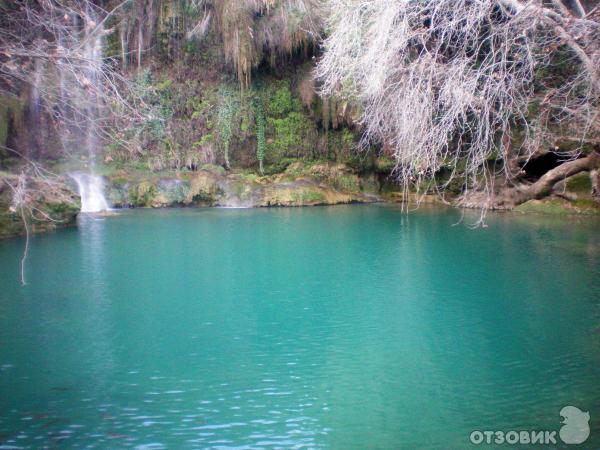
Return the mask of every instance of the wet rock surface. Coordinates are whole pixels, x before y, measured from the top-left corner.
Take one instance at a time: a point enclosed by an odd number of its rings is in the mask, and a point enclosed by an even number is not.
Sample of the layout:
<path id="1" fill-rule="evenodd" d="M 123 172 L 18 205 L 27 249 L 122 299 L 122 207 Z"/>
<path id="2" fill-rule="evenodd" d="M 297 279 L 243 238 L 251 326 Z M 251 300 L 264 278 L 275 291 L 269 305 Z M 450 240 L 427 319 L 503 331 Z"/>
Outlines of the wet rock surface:
<path id="1" fill-rule="evenodd" d="M 222 167 L 207 165 L 195 172 L 180 174 L 177 178 L 163 177 L 134 179 L 123 182 L 123 173 L 118 180 L 109 180 L 109 197 L 114 207 L 148 207 L 203 206 L 236 207 L 286 207 L 328 205 L 355 203 L 370 203 L 380 201 L 375 180 L 366 177 L 362 179 L 344 164 L 316 164 L 308 166 L 300 163 L 296 163 L 289 166 L 285 172 L 277 175 L 261 177 L 251 174 L 226 173 Z"/>

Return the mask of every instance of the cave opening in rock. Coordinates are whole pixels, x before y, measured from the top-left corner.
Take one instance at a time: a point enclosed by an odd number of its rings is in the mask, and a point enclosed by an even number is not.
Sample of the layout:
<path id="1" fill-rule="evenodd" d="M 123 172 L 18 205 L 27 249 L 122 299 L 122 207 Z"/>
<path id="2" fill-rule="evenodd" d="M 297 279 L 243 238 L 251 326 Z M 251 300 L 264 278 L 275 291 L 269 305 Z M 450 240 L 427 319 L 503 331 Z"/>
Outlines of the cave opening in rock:
<path id="1" fill-rule="evenodd" d="M 552 152 L 548 152 L 535 159 L 530 160 L 524 165 L 523 170 L 525 173 L 524 179 L 530 181 L 535 181 L 551 170 L 559 166 L 566 161 L 558 154 Z"/>

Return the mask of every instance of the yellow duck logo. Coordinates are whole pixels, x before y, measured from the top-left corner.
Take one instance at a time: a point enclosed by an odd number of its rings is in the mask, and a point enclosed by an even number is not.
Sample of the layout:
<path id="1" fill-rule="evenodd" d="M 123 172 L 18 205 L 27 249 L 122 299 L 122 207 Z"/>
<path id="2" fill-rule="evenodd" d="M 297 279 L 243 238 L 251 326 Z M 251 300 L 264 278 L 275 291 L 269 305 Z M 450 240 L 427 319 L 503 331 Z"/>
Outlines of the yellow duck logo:
<path id="1" fill-rule="evenodd" d="M 563 425 L 560 430 L 559 434 L 562 441 L 567 444 L 580 444 L 586 441 L 590 434 L 589 422 L 590 418 L 589 412 L 582 412 L 579 408 L 572 406 L 566 406 L 560 410 L 560 415 L 565 419 L 561 422 Z"/>

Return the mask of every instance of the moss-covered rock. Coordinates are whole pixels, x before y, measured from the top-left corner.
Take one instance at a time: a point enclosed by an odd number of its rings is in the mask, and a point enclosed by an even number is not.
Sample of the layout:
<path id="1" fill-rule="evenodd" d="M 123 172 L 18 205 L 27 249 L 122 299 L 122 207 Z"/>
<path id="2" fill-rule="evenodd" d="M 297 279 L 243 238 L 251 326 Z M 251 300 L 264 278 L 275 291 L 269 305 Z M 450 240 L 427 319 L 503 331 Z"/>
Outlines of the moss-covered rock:
<path id="1" fill-rule="evenodd" d="M 81 207 L 80 198 L 71 188 L 66 179 L 62 178 L 54 179 L 50 182 L 33 177 L 27 177 L 26 186 L 31 198 L 28 207 L 24 209 L 25 218 L 31 232 L 36 233 L 54 230 L 58 228 L 73 225 Z M 15 175 L 3 173 L 0 177 L 0 239 L 25 234 L 25 227 L 22 214 L 12 206 L 12 199 L 13 191 L 10 186 L 16 186 L 19 178 Z"/>
<path id="2" fill-rule="evenodd" d="M 566 186 L 567 190 L 572 192 L 579 193 L 590 194 L 592 189 L 590 177 L 588 173 L 584 172 L 571 177 L 566 180 Z"/>
<path id="3" fill-rule="evenodd" d="M 189 181 L 177 179 L 168 178 L 166 179 L 160 179 L 156 187 L 157 191 L 150 204 L 154 208 L 174 206 L 180 206 L 184 205 L 190 190 L 190 186 Z"/>
<path id="4" fill-rule="evenodd" d="M 189 188 L 184 203 L 188 205 L 206 206 L 210 206 L 214 205 L 221 195 L 223 191 L 222 186 L 225 181 L 225 177 L 224 172 L 222 173 L 208 169 L 202 169 L 191 177 Z"/>
<path id="5" fill-rule="evenodd" d="M 286 207 L 343 204 L 358 202 L 365 202 L 369 199 L 347 193 L 343 193 L 324 185 L 321 185 L 313 181 L 303 179 L 293 182 L 285 182 L 270 184 L 262 189 L 255 206 L 263 207 L 282 206 Z"/>
<path id="6" fill-rule="evenodd" d="M 376 177 L 364 180 L 343 164 L 321 163 L 306 164 L 296 161 L 288 165 L 284 173 L 268 176 L 261 176 L 251 173 L 226 173 L 222 167 L 207 164 L 195 172 L 174 173 L 172 177 L 163 172 L 160 177 L 149 172 L 144 174 L 137 172 L 127 173 L 121 172 L 110 180 L 109 194 L 112 204 L 116 207 L 221 206 L 230 207 L 304 206 L 378 201 Z"/>
<path id="7" fill-rule="evenodd" d="M 600 214 L 600 206 L 595 201 L 583 199 L 572 201 L 560 198 L 551 197 L 540 200 L 531 200 L 520 205 L 515 208 L 515 211 L 523 213 L 530 213 L 554 215 L 571 215 L 575 214 L 592 215 Z"/>
<path id="8" fill-rule="evenodd" d="M 134 185 L 128 190 L 129 204 L 135 207 L 150 207 L 153 203 L 158 192 L 158 189 L 155 183 L 151 180 L 145 180 Z"/>
<path id="9" fill-rule="evenodd" d="M 121 208 L 130 206 L 130 200 L 129 191 L 131 187 L 131 183 L 125 180 L 120 179 L 116 180 L 112 180 L 108 185 L 107 194 L 107 198 L 110 204 L 117 208 Z"/>

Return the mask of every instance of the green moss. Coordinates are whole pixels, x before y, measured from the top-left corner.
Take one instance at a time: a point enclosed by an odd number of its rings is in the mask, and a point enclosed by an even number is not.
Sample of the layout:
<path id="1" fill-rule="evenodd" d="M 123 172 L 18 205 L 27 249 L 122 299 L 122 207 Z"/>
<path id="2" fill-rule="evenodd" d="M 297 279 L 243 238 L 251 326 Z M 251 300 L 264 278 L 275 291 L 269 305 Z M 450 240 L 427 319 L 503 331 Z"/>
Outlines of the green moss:
<path id="1" fill-rule="evenodd" d="M 254 173 L 241 173 L 240 176 L 245 180 L 252 183 L 253 182 L 254 182 L 258 179 L 258 175 Z"/>
<path id="2" fill-rule="evenodd" d="M 562 200 L 556 199 L 547 199 L 542 201 L 536 200 L 532 200 L 522 204 L 515 208 L 515 211 L 526 213 L 553 214 L 551 215 L 565 215 L 570 213 L 566 206 L 566 202 Z"/>
<path id="3" fill-rule="evenodd" d="M 48 203 L 46 206 L 46 210 L 50 216 L 54 219 L 59 221 L 68 220 L 69 216 L 78 214 L 81 206 L 76 204 L 72 203 L 61 202 L 63 203 Z"/>
<path id="4" fill-rule="evenodd" d="M 335 160 L 341 162 L 354 164 L 355 162 L 359 167 L 361 164 L 357 157 L 357 153 L 354 151 L 355 147 L 355 137 L 351 130 L 345 127 L 339 130 L 329 130 L 326 135 L 327 137 L 327 157 L 331 160 Z M 361 155 L 361 159 L 364 159 L 364 155 Z"/>
<path id="5" fill-rule="evenodd" d="M 255 129 L 254 129 L 257 141 L 256 157 L 259 162 L 259 169 L 262 175 L 264 172 L 264 162 L 266 154 L 266 120 L 264 112 L 264 102 L 261 94 L 259 91 L 255 96 L 252 104 L 253 114 L 254 112 Z"/>
<path id="6" fill-rule="evenodd" d="M 584 214 L 600 214 L 600 209 L 594 201 L 590 200 L 582 199 L 571 202 L 556 198 L 549 198 L 542 200 L 532 200 L 518 206 L 515 211 L 526 213 L 533 213 L 555 215 Z"/>
<path id="7" fill-rule="evenodd" d="M 579 199 L 572 202 L 573 206 L 574 206 L 582 212 L 587 213 L 600 214 L 600 205 L 595 201 L 591 199 Z"/>
<path id="8" fill-rule="evenodd" d="M 592 188 L 590 178 L 587 173 L 581 173 L 568 178 L 566 182 L 568 190 L 574 192 L 583 192 L 590 193 Z"/>
<path id="9" fill-rule="evenodd" d="M 116 186 L 119 187 L 125 186 L 128 182 L 128 181 L 127 177 L 123 176 L 118 176 L 112 179 L 111 178 L 111 183 Z"/>
<path id="10" fill-rule="evenodd" d="M 219 136 L 224 158 L 225 165 L 228 169 L 231 167 L 230 158 L 230 150 L 232 137 L 234 134 L 236 124 L 239 118 L 240 106 L 239 95 L 230 87 L 226 85 L 222 85 L 219 90 L 219 104 L 217 116 Z"/>
<path id="11" fill-rule="evenodd" d="M 23 224 L 21 220 L 17 215 L 6 212 L 0 212 L 0 238 L 4 238 L 13 236 L 17 236 L 24 233 L 24 229 Z"/>
<path id="12" fill-rule="evenodd" d="M 193 146 L 196 147 L 203 147 L 210 144 L 214 142 L 214 136 L 212 133 L 208 133 L 204 135 L 203 135 L 199 141 L 194 142 Z"/>
<path id="13" fill-rule="evenodd" d="M 269 164 L 264 167 L 264 175 L 270 175 L 279 174 L 285 172 L 289 166 L 298 159 L 292 158 L 288 158 L 284 157 L 276 160 Z"/>
<path id="14" fill-rule="evenodd" d="M 349 129 L 345 128 L 344 128 L 341 133 L 342 133 L 342 142 L 345 147 L 349 148 L 354 146 L 354 142 L 355 140 L 354 135 Z"/>
<path id="15" fill-rule="evenodd" d="M 129 192 L 129 198 L 130 202 L 133 206 L 142 207 L 146 207 L 150 206 L 152 201 L 157 194 L 157 190 L 156 186 L 152 183 L 147 181 L 142 181 L 137 185 L 131 188 Z"/>
<path id="16" fill-rule="evenodd" d="M 294 104 L 291 90 L 290 89 L 288 81 L 283 80 L 275 83 L 270 89 L 268 107 L 268 114 L 271 116 L 284 116 L 293 110 Z"/>
<path id="17" fill-rule="evenodd" d="M 242 119 L 240 126 L 240 130 L 243 135 L 245 135 L 248 131 L 250 128 L 250 123 L 247 116 L 243 116 Z"/>
<path id="18" fill-rule="evenodd" d="M 225 171 L 223 167 L 211 164 L 206 164 L 201 167 L 201 170 L 207 171 L 216 175 L 224 175 Z"/>
<path id="19" fill-rule="evenodd" d="M 356 193 L 360 191 L 360 181 L 356 176 L 352 175 L 342 175 L 337 177 L 332 180 L 332 184 L 335 189 L 348 192 Z"/>
<path id="20" fill-rule="evenodd" d="M 292 198 L 295 203 L 302 204 L 313 204 L 325 202 L 326 198 L 322 192 L 310 189 L 308 190 L 304 190 L 300 192 L 295 192 L 292 194 Z"/>

